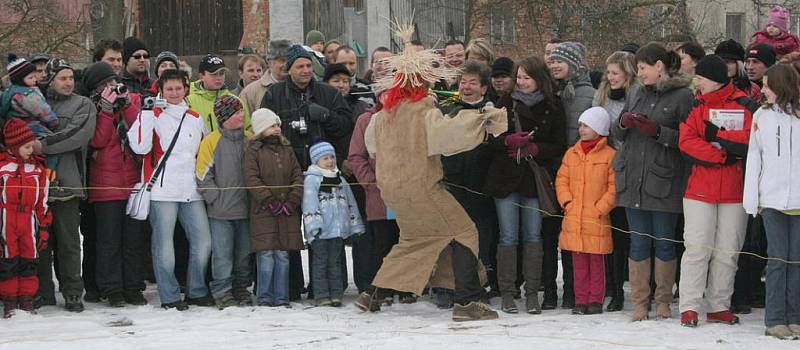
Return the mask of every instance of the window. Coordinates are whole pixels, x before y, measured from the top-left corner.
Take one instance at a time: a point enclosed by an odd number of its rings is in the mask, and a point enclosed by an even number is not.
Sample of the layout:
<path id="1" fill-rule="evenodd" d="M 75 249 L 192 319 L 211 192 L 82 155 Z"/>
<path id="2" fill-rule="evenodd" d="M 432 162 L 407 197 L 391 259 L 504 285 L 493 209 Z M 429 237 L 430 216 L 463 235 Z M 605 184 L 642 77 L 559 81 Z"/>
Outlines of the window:
<path id="1" fill-rule="evenodd" d="M 739 42 L 746 42 L 744 36 L 744 25 L 745 25 L 743 13 L 726 13 L 726 37 L 733 39 Z"/>
<path id="2" fill-rule="evenodd" d="M 515 21 L 513 9 L 508 5 L 496 5 L 491 8 L 490 18 L 491 30 L 491 39 L 494 44 L 513 44 L 515 41 Z"/>

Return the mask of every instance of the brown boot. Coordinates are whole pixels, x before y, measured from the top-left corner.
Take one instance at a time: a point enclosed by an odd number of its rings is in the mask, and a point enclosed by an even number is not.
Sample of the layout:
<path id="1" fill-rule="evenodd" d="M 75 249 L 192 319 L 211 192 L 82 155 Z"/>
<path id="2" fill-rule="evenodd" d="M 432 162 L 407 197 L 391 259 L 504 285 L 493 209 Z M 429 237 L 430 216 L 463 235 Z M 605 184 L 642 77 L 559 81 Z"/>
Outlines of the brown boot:
<path id="1" fill-rule="evenodd" d="M 378 296 L 378 288 L 373 287 L 369 290 L 361 293 L 357 298 L 354 303 L 354 305 L 363 311 L 367 311 L 374 312 L 380 311 L 381 306 L 380 303 L 381 302 Z"/>
<path id="2" fill-rule="evenodd" d="M 516 285 L 517 271 L 517 255 L 518 247 L 515 245 L 497 245 L 497 268 L 498 284 L 502 300 L 501 307 L 501 311 L 508 313 L 519 313 L 514 298 L 515 293 L 519 291 Z"/>
<path id="3" fill-rule="evenodd" d="M 655 275 L 656 289 L 654 294 L 654 298 L 656 305 L 656 319 L 666 319 L 671 318 L 670 304 L 673 299 L 673 288 L 675 283 L 676 269 L 677 263 L 675 259 L 668 261 L 663 261 L 656 258 L 655 263 Z"/>
<path id="4" fill-rule="evenodd" d="M 8 296 L 10 297 L 2 297 L 4 308 L 4 318 L 9 318 L 13 316 L 14 314 L 14 310 L 17 309 L 18 301 L 17 297 L 12 297 Z"/>
<path id="5" fill-rule="evenodd" d="M 651 273 L 650 262 L 649 258 L 642 261 L 635 261 L 629 258 L 629 282 L 631 290 L 631 297 L 634 307 L 634 311 L 631 320 L 635 322 L 644 320 L 648 318 L 650 287 L 650 277 Z"/>
<path id="6" fill-rule="evenodd" d="M 523 274 L 525 281 L 524 285 L 526 301 L 526 311 L 530 314 L 541 314 L 541 309 L 538 297 L 539 288 L 541 284 L 541 280 L 543 253 L 543 248 L 541 243 L 523 244 Z"/>
<path id="7" fill-rule="evenodd" d="M 489 305 L 481 302 L 474 301 L 467 304 L 468 305 L 455 304 L 453 310 L 452 319 L 457 322 L 471 321 L 488 320 L 498 319 L 498 312 L 493 311 Z"/>

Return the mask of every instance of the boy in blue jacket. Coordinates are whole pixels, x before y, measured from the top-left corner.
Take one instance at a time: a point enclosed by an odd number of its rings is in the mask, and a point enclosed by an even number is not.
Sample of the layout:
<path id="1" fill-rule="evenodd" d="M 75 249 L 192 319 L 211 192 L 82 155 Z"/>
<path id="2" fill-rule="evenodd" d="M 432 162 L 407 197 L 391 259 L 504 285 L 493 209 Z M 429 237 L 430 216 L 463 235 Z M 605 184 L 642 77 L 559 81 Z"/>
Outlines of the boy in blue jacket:
<path id="1" fill-rule="evenodd" d="M 338 171 L 334 147 L 330 143 L 320 142 L 310 147 L 309 152 L 312 164 L 305 173 L 303 202 L 302 204 L 305 239 L 314 252 L 312 256 L 312 279 L 316 306 L 340 306 L 344 290 L 341 265 L 343 240 L 355 234 L 360 235 L 365 231 L 355 199 L 349 185 Z"/>

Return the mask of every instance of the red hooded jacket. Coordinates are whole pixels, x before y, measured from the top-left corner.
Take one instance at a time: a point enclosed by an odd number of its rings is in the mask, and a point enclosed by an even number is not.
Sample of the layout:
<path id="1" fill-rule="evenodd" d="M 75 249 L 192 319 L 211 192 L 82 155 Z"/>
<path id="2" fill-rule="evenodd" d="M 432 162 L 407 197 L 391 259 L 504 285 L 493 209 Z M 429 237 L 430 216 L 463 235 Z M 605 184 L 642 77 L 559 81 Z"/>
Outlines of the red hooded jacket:
<path id="1" fill-rule="evenodd" d="M 126 130 L 118 132 L 117 128 L 120 118 L 124 118 L 129 128 L 133 124 L 140 112 L 141 98 L 138 94 L 131 93 L 129 105 L 114 114 L 100 110 L 97 115 L 97 121 L 95 133 L 89 145 L 95 150 L 90 160 L 89 183 L 89 202 L 128 200 L 130 190 L 140 179 L 140 172 L 141 166 L 134 160 L 134 155 L 127 144 L 127 140 L 121 140 L 119 135 L 126 135 Z"/>

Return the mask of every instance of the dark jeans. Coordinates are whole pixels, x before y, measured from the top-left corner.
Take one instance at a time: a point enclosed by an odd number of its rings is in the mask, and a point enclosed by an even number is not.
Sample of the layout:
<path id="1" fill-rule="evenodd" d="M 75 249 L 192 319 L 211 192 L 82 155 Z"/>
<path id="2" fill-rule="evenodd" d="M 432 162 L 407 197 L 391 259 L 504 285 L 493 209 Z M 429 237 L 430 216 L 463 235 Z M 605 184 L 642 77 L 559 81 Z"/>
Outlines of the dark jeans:
<path id="1" fill-rule="evenodd" d="M 765 301 L 765 284 L 761 280 L 762 273 L 766 265 L 766 261 L 762 259 L 749 255 L 743 254 L 739 256 L 738 265 L 738 269 L 736 274 L 732 299 L 732 304 L 737 305 L 763 305 Z M 767 245 L 762 217 L 760 215 L 754 218 L 749 216 L 747 231 L 744 244 L 742 250 L 762 256 L 766 256 Z"/>
<path id="2" fill-rule="evenodd" d="M 558 241 L 563 219 L 556 217 L 543 217 L 542 224 L 542 239 L 544 252 L 542 266 L 542 283 L 546 291 L 557 292 L 558 258 Z M 569 298 L 574 296 L 574 291 L 573 282 L 574 282 L 572 261 L 570 251 L 561 250 L 561 256 L 563 287 L 563 295 Z M 521 274 L 522 269 L 518 268 Z"/>
<path id="3" fill-rule="evenodd" d="M 627 217 L 630 230 L 660 238 L 675 239 L 675 229 L 679 219 L 680 214 L 657 211 L 652 211 L 629 208 L 626 208 Z M 633 233 L 630 237 L 630 258 L 635 261 L 642 261 L 652 256 L 651 252 L 654 247 L 655 253 L 655 257 L 663 261 L 673 261 L 676 257 L 676 252 L 675 243 L 665 240 L 656 240 L 644 235 Z"/>
<path id="4" fill-rule="evenodd" d="M 54 252 L 58 256 L 60 275 L 60 289 L 64 296 L 82 296 L 84 287 L 81 275 L 81 248 L 79 232 L 80 218 L 80 199 L 72 199 L 67 201 L 60 201 L 51 203 L 50 207 L 53 212 L 53 220 L 52 231 L 58 243 Z"/>
<path id="5" fill-rule="evenodd" d="M 375 268 L 375 262 L 376 258 L 374 249 L 373 232 L 372 225 L 367 225 L 365 233 L 357 237 L 353 237 L 352 250 L 351 250 L 353 262 L 353 273 L 354 281 L 359 293 L 366 291 L 370 286 L 377 271 Z"/>
<path id="6" fill-rule="evenodd" d="M 301 295 L 304 291 L 304 281 L 302 259 L 300 251 L 289 251 L 289 295 L 290 301 L 297 301 L 301 299 Z"/>
<path id="7" fill-rule="evenodd" d="M 341 267 L 343 241 L 340 237 L 333 239 L 317 239 L 311 242 L 311 246 L 314 251 L 312 258 L 312 279 L 315 299 L 329 298 L 341 300 L 344 290 L 342 280 L 342 273 L 347 270 L 342 270 Z"/>
<path id="8" fill-rule="evenodd" d="M 627 263 L 629 248 L 629 234 L 612 228 L 613 253 L 606 256 L 606 272 L 607 290 L 616 294 L 620 297 L 624 295 L 623 288 L 624 282 L 628 275 Z M 627 231 L 628 227 L 627 220 L 624 208 L 619 207 L 613 209 L 610 215 L 612 226 Z"/>
<path id="9" fill-rule="evenodd" d="M 97 253 L 97 283 L 100 291 L 104 296 L 114 292 L 131 291 L 141 291 L 145 289 L 142 261 L 143 243 L 145 221 L 134 220 L 125 214 L 126 201 L 106 201 L 94 203 L 97 227 L 101 228 L 98 232 L 96 245 Z"/>
<path id="10" fill-rule="evenodd" d="M 770 258 L 778 258 L 784 261 L 768 260 L 766 270 L 766 295 L 765 323 L 768 328 L 779 325 L 800 324 L 800 264 L 787 264 L 785 261 L 800 261 L 800 216 L 794 215 L 788 215 L 773 209 L 764 209 L 761 214 L 763 218 L 768 244 L 767 252 Z"/>
<path id="11" fill-rule="evenodd" d="M 97 254 L 97 247 L 96 215 L 93 205 L 86 200 L 82 200 L 79 207 L 80 213 L 80 217 L 79 222 L 80 232 L 83 237 L 82 244 L 83 253 L 82 258 L 82 276 L 84 288 L 87 292 L 97 294 L 100 292 L 96 278 Z"/>

